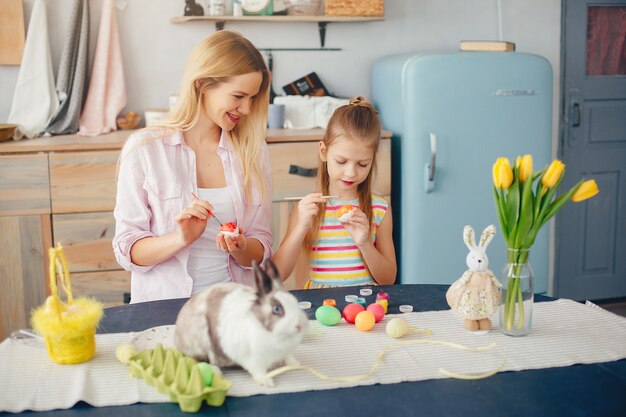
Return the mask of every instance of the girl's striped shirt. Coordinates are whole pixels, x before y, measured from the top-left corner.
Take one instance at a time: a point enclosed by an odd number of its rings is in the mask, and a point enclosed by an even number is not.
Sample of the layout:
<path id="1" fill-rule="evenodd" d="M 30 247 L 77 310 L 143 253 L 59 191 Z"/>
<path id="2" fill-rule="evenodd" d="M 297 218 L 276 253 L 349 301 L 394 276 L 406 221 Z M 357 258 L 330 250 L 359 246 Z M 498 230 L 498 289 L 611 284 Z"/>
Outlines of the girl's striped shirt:
<path id="1" fill-rule="evenodd" d="M 304 288 L 317 288 L 376 284 L 370 273 L 356 244 L 349 233 L 337 219 L 336 212 L 342 206 L 348 204 L 359 206 L 359 200 L 330 200 L 326 206 L 324 217 L 316 238 L 313 242 L 310 257 L 309 280 Z M 372 214 L 371 241 L 375 244 L 377 230 L 388 208 L 388 202 L 380 197 L 372 194 Z"/>

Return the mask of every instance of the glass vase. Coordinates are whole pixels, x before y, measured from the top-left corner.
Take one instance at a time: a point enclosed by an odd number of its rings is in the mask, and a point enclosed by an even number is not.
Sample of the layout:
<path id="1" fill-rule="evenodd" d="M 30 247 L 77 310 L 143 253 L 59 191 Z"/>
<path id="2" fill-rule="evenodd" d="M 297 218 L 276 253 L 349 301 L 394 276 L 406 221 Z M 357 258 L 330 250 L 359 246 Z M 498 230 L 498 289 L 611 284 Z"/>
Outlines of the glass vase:
<path id="1" fill-rule="evenodd" d="M 507 262 L 504 267 L 501 274 L 501 280 L 502 286 L 500 290 L 501 299 L 499 313 L 501 333 L 511 336 L 524 336 L 530 333 L 532 325 L 532 316 L 534 292 L 534 275 L 528 260 L 529 258 L 529 249 L 515 249 L 507 248 Z"/>

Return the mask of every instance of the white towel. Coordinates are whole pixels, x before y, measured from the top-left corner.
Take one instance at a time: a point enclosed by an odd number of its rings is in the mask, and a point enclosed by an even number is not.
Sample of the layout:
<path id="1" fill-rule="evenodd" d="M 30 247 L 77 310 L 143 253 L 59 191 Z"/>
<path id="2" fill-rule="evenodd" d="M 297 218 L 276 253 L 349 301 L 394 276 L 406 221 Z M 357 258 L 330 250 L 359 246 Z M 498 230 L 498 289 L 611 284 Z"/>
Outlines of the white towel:
<path id="1" fill-rule="evenodd" d="M 19 125 L 14 134 L 15 139 L 26 137 L 30 138 L 40 135 L 46 127 L 49 119 L 58 109 L 58 98 L 55 88 L 48 34 L 46 6 L 45 0 L 36 0 L 33 6 L 26 39 L 22 62 L 19 72 L 8 122 Z"/>
<path id="2" fill-rule="evenodd" d="M 285 104 L 285 127 L 298 129 L 321 128 L 326 128 L 329 120 L 336 108 L 349 103 L 348 99 L 340 99 L 327 96 L 322 97 L 312 96 L 303 96 L 290 95 L 286 96 L 277 96 L 274 100 L 274 104 Z"/>
<path id="3" fill-rule="evenodd" d="M 104 0 L 102 7 L 101 20 L 87 98 L 80 120 L 79 135 L 93 136 L 117 130 L 116 123 L 116 117 L 126 104 L 126 92 L 121 51 L 115 13 L 114 0 Z"/>

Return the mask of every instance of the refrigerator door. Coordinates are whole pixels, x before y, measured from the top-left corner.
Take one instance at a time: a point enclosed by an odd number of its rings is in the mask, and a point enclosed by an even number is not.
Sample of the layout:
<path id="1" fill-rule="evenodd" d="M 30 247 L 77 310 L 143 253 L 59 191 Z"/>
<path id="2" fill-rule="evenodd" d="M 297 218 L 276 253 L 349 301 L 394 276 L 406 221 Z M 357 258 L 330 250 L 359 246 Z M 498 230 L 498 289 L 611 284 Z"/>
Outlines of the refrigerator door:
<path id="1" fill-rule="evenodd" d="M 373 102 L 379 110 L 384 128 L 393 131 L 392 148 L 394 161 L 392 202 L 394 210 L 394 235 L 399 264 L 400 283 L 427 283 L 450 284 L 468 268 L 464 260 L 468 251 L 462 240 L 463 227 L 467 224 L 473 226 L 478 237 L 483 229 L 490 224 L 498 225 L 498 233 L 488 249 L 491 269 L 498 277 L 505 262 L 506 246 L 500 233 L 492 191 L 492 165 L 498 157 L 508 157 L 513 163 L 517 155 L 532 154 L 535 169 L 541 169 L 550 162 L 552 109 L 552 71 L 549 62 L 541 56 L 521 53 L 463 52 L 446 54 L 393 56 L 379 60 L 373 67 Z M 543 227 L 532 249 L 530 261 L 536 276 L 536 292 L 546 292 L 548 284 L 548 227 Z"/>

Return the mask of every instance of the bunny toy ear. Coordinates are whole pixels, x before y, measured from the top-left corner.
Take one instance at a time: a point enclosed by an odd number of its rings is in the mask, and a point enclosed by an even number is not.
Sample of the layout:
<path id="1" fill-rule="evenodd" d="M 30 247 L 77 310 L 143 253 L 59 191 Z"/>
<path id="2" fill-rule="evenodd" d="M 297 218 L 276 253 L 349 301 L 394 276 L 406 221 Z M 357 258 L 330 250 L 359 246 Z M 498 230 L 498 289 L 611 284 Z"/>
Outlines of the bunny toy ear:
<path id="1" fill-rule="evenodd" d="M 486 248 L 495 235 L 496 233 L 496 229 L 494 225 L 493 224 L 488 226 L 483 230 L 483 231 L 480 238 L 479 246 L 483 248 Z"/>
<path id="2" fill-rule="evenodd" d="M 469 250 L 473 250 L 476 246 L 475 239 L 474 230 L 470 225 L 466 225 L 464 228 L 463 235 L 463 239 L 465 243 Z"/>
<path id="3" fill-rule="evenodd" d="M 252 267 L 254 271 L 255 278 L 255 282 L 257 289 L 257 294 L 260 296 L 264 296 L 272 291 L 272 280 L 262 268 L 254 260 L 252 263 Z"/>

